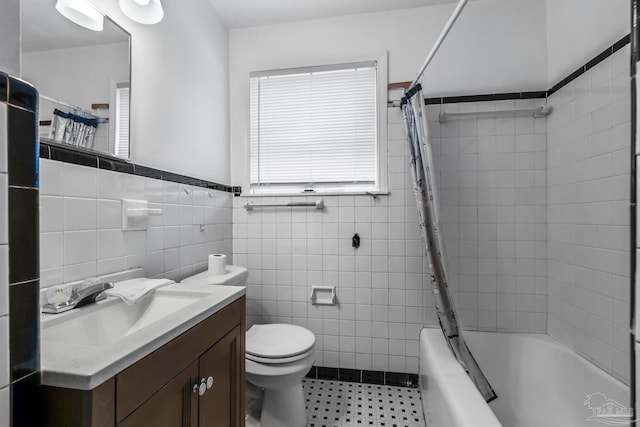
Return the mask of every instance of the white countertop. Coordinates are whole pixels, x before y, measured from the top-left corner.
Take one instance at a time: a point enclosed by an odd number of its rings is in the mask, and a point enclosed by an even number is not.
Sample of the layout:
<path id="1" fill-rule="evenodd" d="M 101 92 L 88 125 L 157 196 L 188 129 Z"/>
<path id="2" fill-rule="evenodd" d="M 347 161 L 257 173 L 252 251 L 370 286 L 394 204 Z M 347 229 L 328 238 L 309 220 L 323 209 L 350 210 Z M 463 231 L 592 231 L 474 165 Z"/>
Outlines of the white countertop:
<path id="1" fill-rule="evenodd" d="M 115 342 L 106 342 L 99 345 L 57 341 L 48 336 L 48 329 L 68 319 L 82 316 L 82 310 L 102 308 L 107 305 L 125 304 L 118 300 L 110 298 L 106 300 L 61 314 L 41 314 L 41 368 L 43 385 L 83 390 L 91 390 L 143 358 L 186 331 L 243 296 L 246 292 L 245 287 L 206 285 L 172 284 L 161 289 L 194 292 L 204 296 L 188 306 L 123 337 Z"/>

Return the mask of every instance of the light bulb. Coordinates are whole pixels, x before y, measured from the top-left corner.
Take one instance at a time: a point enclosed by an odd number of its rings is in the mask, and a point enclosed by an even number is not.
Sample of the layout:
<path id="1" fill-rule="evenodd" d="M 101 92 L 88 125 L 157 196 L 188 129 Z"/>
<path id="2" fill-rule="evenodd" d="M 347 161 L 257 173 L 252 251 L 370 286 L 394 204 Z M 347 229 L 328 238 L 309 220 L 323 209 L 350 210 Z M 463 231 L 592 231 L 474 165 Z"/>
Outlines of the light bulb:
<path id="1" fill-rule="evenodd" d="M 95 31 L 103 31 L 103 26 L 104 16 L 91 4 L 86 0 L 57 0 L 55 8 L 63 16 L 76 24 L 88 29 Z"/>
<path id="2" fill-rule="evenodd" d="M 161 21 L 164 14 L 161 3 L 161 0 L 119 0 L 119 4 L 120 8 L 125 15 L 138 23 L 150 25 L 155 24 Z"/>

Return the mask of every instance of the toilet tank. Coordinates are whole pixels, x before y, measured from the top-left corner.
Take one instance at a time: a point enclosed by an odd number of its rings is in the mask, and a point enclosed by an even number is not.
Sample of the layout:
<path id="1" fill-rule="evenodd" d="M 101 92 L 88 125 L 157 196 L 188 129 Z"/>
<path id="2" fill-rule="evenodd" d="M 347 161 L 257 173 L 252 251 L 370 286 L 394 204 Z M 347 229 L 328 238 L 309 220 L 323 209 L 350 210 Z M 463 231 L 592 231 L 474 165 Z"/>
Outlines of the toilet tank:
<path id="1" fill-rule="evenodd" d="M 248 275 L 248 271 L 245 267 L 232 265 L 226 265 L 226 274 L 220 275 L 212 275 L 207 271 L 189 277 L 182 280 L 180 283 L 188 284 L 209 285 L 246 286 L 246 283 Z"/>

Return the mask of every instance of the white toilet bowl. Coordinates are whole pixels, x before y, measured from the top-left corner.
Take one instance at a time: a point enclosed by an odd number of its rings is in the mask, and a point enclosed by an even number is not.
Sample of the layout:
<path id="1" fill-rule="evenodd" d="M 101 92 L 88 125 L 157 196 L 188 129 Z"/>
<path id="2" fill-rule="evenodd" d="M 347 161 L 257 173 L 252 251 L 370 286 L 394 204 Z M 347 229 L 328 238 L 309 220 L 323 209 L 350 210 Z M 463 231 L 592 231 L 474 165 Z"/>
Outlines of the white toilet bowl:
<path id="1" fill-rule="evenodd" d="M 306 427 L 307 421 L 302 384 L 302 380 L 315 361 L 315 337 L 312 332 L 299 326 L 284 324 L 272 324 L 270 325 L 255 325 L 247 331 L 246 340 L 246 369 L 247 381 L 256 386 L 264 389 L 260 421 L 261 427 Z"/>
<path id="2" fill-rule="evenodd" d="M 307 422 L 302 384 L 302 380 L 315 361 L 315 335 L 310 331 L 300 326 L 285 324 L 271 324 L 267 325 L 254 325 L 246 332 L 246 371 L 247 381 L 254 386 L 264 390 L 250 390 L 251 405 L 247 405 L 249 415 L 253 416 L 255 412 L 260 412 L 260 427 L 305 427 Z M 207 271 L 182 280 L 182 283 L 204 285 L 238 285 L 245 286 L 248 275 L 247 269 L 239 266 L 227 265 L 225 275 L 210 275 Z M 260 397 L 262 401 L 261 408 L 253 403 L 259 403 Z"/>

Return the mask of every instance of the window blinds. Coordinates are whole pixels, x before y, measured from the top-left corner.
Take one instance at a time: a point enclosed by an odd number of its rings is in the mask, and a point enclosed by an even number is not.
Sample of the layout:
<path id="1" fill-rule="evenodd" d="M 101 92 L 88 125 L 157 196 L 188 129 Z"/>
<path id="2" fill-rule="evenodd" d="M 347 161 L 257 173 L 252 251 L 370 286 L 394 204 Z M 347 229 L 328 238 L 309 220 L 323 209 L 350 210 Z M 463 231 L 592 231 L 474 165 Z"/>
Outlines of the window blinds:
<path id="1" fill-rule="evenodd" d="M 368 62 L 322 67 L 253 73 L 250 79 L 251 95 L 251 185 L 294 184 L 307 185 L 329 183 L 375 185 L 377 173 L 377 143 L 376 62 Z"/>
<path id="2" fill-rule="evenodd" d="M 130 100 L 130 88 L 128 84 L 118 84 L 116 88 L 116 112 L 115 117 L 116 121 L 115 128 L 115 155 L 119 157 L 129 158 L 129 134 L 130 126 L 129 122 Z"/>

